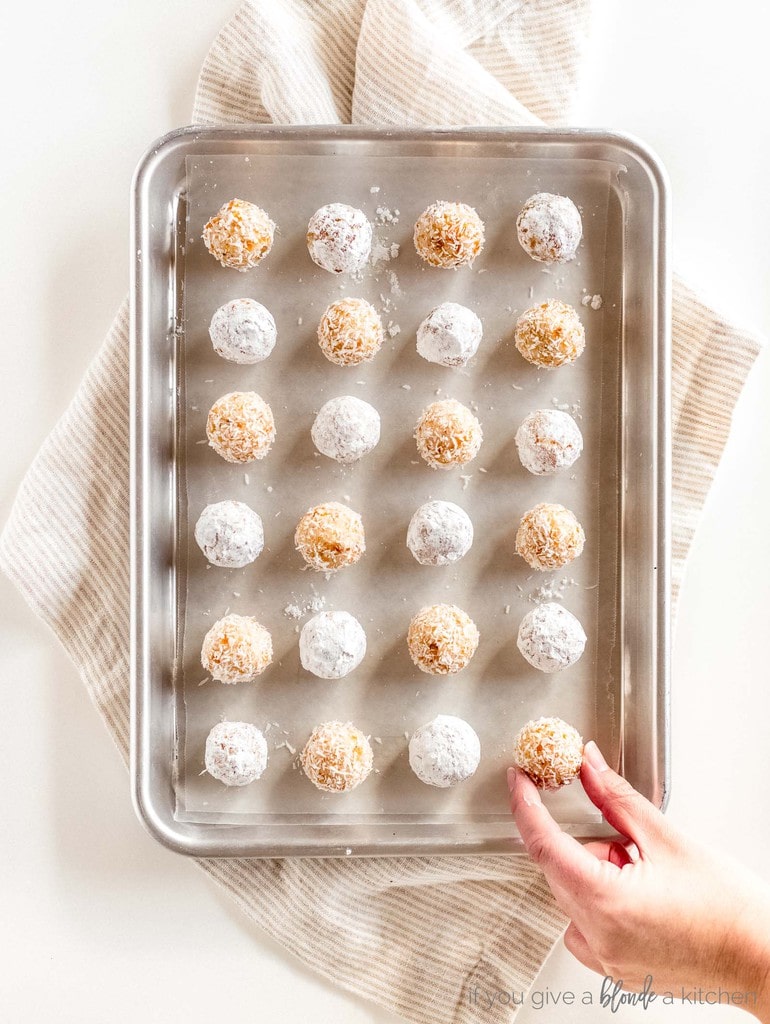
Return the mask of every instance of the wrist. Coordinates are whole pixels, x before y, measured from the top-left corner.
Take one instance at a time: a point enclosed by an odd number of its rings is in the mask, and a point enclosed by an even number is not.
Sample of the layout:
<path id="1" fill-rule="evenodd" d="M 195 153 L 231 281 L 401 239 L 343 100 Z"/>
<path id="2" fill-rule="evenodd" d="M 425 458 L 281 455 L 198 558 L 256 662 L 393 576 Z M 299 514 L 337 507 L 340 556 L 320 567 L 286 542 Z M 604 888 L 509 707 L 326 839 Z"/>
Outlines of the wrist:
<path id="1" fill-rule="evenodd" d="M 737 931 L 737 984 L 740 991 L 746 993 L 747 997 L 744 1008 L 764 1024 L 770 1024 L 770 900 L 759 900 L 746 907 Z"/>

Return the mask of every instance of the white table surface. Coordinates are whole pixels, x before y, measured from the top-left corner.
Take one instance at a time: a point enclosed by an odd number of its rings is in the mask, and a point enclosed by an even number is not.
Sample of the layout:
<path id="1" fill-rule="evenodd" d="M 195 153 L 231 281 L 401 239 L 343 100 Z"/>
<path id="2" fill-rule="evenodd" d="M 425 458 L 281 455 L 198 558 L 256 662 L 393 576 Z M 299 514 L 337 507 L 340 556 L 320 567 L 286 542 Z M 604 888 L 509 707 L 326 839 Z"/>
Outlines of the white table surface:
<path id="1" fill-rule="evenodd" d="M 0 916 L 0 1017 L 5 1024 L 251 1021 L 390 1022 L 396 1018 L 320 980 L 247 922 L 192 865 L 155 844 L 134 817 L 123 767 L 68 658 L 4 579 L 0 581 L 0 734 L 2 741 Z M 0 518 L 4 519 L 26 466 L 66 406 L 128 286 L 128 188 L 135 163 L 150 140 L 189 120 L 196 75 L 210 41 L 235 4 L 207 0 L 135 0 L 130 4 L 41 2 L 9 5 L 6 41 L 0 66 L 3 136 L 0 176 L 4 204 L 0 282 L 4 326 L 0 346 L 2 461 Z M 643 5 L 599 1 L 578 123 L 613 127 L 637 134 L 659 151 L 674 185 L 674 260 L 721 308 L 768 332 L 767 242 L 770 232 L 767 173 L 770 162 L 770 127 L 761 98 L 767 98 L 766 38 L 753 0 L 735 0 L 728 8 L 711 0 L 648 0 Z M 674 664 L 672 820 L 739 856 L 770 878 L 770 745 L 768 739 L 767 635 L 770 606 L 770 546 L 766 512 L 770 501 L 770 356 L 762 355 L 736 411 L 732 436 L 697 535 L 681 600 Z M 598 992 L 598 981 L 559 945 L 538 978 L 538 989 Z M 734 1008 L 656 1007 L 655 1020 L 699 1024 L 747 1019 Z M 562 1012 L 528 1007 L 517 1018 L 523 1023 L 563 1020 Z M 577 1007 L 568 1014 L 573 1024 L 597 1020 L 601 1012 Z M 619 1023 L 652 1019 L 642 1009 L 621 1009 Z"/>

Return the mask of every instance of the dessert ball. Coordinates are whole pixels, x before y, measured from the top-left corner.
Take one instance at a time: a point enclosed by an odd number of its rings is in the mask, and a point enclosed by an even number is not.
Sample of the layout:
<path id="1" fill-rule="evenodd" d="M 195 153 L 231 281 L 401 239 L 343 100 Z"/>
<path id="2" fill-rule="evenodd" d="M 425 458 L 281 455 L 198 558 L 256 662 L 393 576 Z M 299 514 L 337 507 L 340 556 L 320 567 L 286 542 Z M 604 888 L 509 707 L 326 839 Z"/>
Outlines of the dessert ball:
<path id="1" fill-rule="evenodd" d="M 265 211 L 252 203 L 238 199 L 233 199 L 224 205 L 204 226 L 202 237 L 209 252 L 225 267 L 245 271 L 257 265 L 269 252 L 272 246 L 276 226 Z"/>
<path id="2" fill-rule="evenodd" d="M 373 406 L 355 396 L 342 396 L 328 400 L 320 409 L 311 428 L 311 435 L 314 445 L 320 453 L 343 464 L 353 463 L 373 450 L 379 442 L 381 425 L 379 414 Z"/>
<path id="3" fill-rule="evenodd" d="M 431 403 L 423 412 L 416 427 L 415 437 L 419 454 L 432 468 L 448 469 L 466 464 L 477 455 L 484 437 L 479 421 L 467 407 L 452 398 Z"/>
<path id="4" fill-rule="evenodd" d="M 262 552 L 264 545 L 264 534 L 262 521 L 259 515 L 245 503 L 233 500 L 225 500 L 206 506 L 201 513 L 194 531 L 195 539 L 208 561 L 214 565 L 226 568 L 241 568 L 253 562 Z"/>
<path id="5" fill-rule="evenodd" d="M 373 766 L 373 753 L 367 737 L 351 723 L 332 721 L 320 725 L 315 728 L 301 754 L 301 765 L 306 775 L 317 788 L 329 792 L 344 792 L 352 790 L 367 778 Z"/>
<path id="6" fill-rule="evenodd" d="M 416 221 L 414 231 L 414 243 L 418 255 L 431 266 L 449 268 L 470 265 L 482 250 L 484 242 L 484 224 L 474 208 L 465 204 L 446 201 L 438 201 L 427 208 Z"/>
<path id="7" fill-rule="evenodd" d="M 416 730 L 409 742 L 409 763 L 416 776 L 425 784 L 441 788 L 448 788 L 472 776 L 475 772 L 480 761 L 481 750 L 478 736 L 466 721 L 450 715 L 439 715 L 434 719 Z"/>
<path id="8" fill-rule="evenodd" d="M 582 553 L 585 540 L 585 534 L 574 513 L 559 504 L 539 503 L 522 516 L 516 536 L 515 544 L 517 553 L 534 569 L 541 570 L 559 569 L 571 562 Z"/>
<path id="9" fill-rule="evenodd" d="M 407 546 L 417 562 L 423 565 L 445 565 L 455 563 L 467 553 L 473 542 L 473 524 L 467 513 L 457 505 L 447 501 L 436 500 L 427 502 L 420 506 L 413 515 L 407 531 Z"/>
<path id="10" fill-rule="evenodd" d="M 524 658 L 535 668 L 546 673 L 553 673 L 568 668 L 577 662 L 583 654 L 586 642 L 586 635 L 579 620 L 563 606 L 554 602 L 545 602 L 532 609 L 522 620 L 518 632 L 517 645 Z"/>
<path id="11" fill-rule="evenodd" d="M 529 721 L 515 737 L 513 757 L 515 765 L 524 771 L 538 787 L 548 790 L 556 790 L 569 783 L 579 776 L 582 761 L 583 741 L 576 729 L 559 718 L 542 717 L 536 721 Z"/>
<path id="12" fill-rule="evenodd" d="M 270 406 L 256 392 L 231 392 L 216 401 L 209 411 L 206 430 L 210 446 L 225 460 L 232 463 L 246 463 L 263 459 L 268 453 L 275 439 L 275 423 Z"/>
<path id="13" fill-rule="evenodd" d="M 214 349 L 222 358 L 240 364 L 254 364 L 265 360 L 271 353 L 275 345 L 277 336 L 276 325 L 272 315 L 266 307 L 250 298 L 240 298 L 224 304 L 216 310 L 210 323 L 209 332 Z"/>
<path id="14" fill-rule="evenodd" d="M 303 668 L 321 679 L 341 679 L 359 666 L 366 652 L 366 634 L 357 619 L 346 611 L 325 611 L 311 618 L 302 628 L 299 644 L 300 658 Z"/>
<path id="15" fill-rule="evenodd" d="M 254 617 L 230 614 L 217 621 L 206 634 L 202 645 L 201 662 L 204 669 L 216 680 L 226 684 L 234 684 L 251 681 L 266 670 L 273 658 L 272 638 L 268 630 Z"/>
<path id="16" fill-rule="evenodd" d="M 353 366 L 372 360 L 383 343 L 383 330 L 380 317 L 372 305 L 363 299 L 353 298 L 345 298 L 331 304 L 322 315 L 317 332 L 320 347 L 325 357 L 330 361 L 341 366 Z"/>
<path id="17" fill-rule="evenodd" d="M 311 508 L 298 523 L 295 534 L 295 546 L 309 566 L 318 571 L 333 572 L 357 562 L 365 552 L 365 537 L 363 524 L 360 514 L 337 502 L 327 502 Z"/>
<path id="18" fill-rule="evenodd" d="M 474 622 L 463 610 L 454 605 L 440 604 L 423 608 L 411 621 L 408 632 L 407 641 L 410 654 L 415 665 L 424 673 L 441 675 L 456 674 L 468 665 L 478 646 L 479 632 Z"/>
<path id="19" fill-rule="evenodd" d="M 517 217 L 517 232 L 519 241 L 524 251 L 536 261 L 546 263 L 562 263 L 574 259 L 582 234 L 582 221 L 577 207 L 568 197 L 547 193 L 539 193 L 529 198 Z"/>
<path id="20" fill-rule="evenodd" d="M 372 243 L 372 226 L 362 211 L 342 203 L 333 203 L 322 207 L 314 213 L 309 222 L 307 232 L 307 243 L 310 256 L 319 267 L 333 273 L 354 273 L 362 269 L 369 259 Z"/>
<path id="21" fill-rule="evenodd" d="M 465 366 L 478 350 L 483 331 L 480 319 L 471 309 L 454 302 L 446 302 L 433 309 L 420 325 L 417 332 L 417 352 L 427 361 L 449 367 Z"/>
<path id="22" fill-rule="evenodd" d="M 561 301 L 552 299 L 532 307 L 524 312 L 518 320 L 515 329 L 515 345 L 522 356 L 533 365 L 544 368 L 555 367 L 572 363 L 581 355 L 585 346 L 585 331 L 576 311 L 573 307 Z"/>
<path id="23" fill-rule="evenodd" d="M 260 778 L 266 768 L 268 757 L 266 740 L 261 731 L 254 725 L 249 723 L 224 721 L 214 726 L 207 737 L 205 748 L 205 768 L 212 777 L 228 786 L 242 786 L 250 784 Z"/>
<path id="24" fill-rule="evenodd" d="M 524 468 L 534 475 L 549 475 L 572 466 L 581 454 L 583 446 L 582 434 L 574 418 L 564 411 L 546 408 L 533 411 L 525 419 L 519 427 L 515 436 L 515 441 L 521 463 Z"/>

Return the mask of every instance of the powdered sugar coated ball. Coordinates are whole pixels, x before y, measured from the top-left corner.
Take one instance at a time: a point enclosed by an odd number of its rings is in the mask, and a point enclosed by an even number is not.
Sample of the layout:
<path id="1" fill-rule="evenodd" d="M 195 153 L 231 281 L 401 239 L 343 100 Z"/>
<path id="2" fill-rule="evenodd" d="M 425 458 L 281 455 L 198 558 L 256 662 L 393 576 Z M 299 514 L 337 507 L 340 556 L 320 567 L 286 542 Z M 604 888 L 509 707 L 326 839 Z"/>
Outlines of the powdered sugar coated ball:
<path id="1" fill-rule="evenodd" d="M 346 611 L 325 611 L 311 618 L 302 628 L 299 645 L 301 663 L 306 670 L 323 679 L 341 679 L 359 666 L 366 652 L 366 633 L 356 618 Z"/>
<path id="2" fill-rule="evenodd" d="M 372 243 L 372 226 L 362 211 L 343 203 L 332 203 L 317 210 L 310 219 L 307 231 L 307 243 L 310 256 L 319 267 L 333 273 L 355 273 L 365 266 L 370 256 Z"/>
<path id="3" fill-rule="evenodd" d="M 451 715 L 438 715 L 436 718 L 417 729 L 409 741 L 409 763 L 416 776 L 425 784 L 441 788 L 448 788 L 472 776 L 479 765 L 481 753 L 480 741 L 476 733 L 466 721 Z"/>
<path id="4" fill-rule="evenodd" d="M 431 468 L 447 469 L 467 463 L 478 454 L 483 438 L 481 425 L 470 409 L 452 398 L 432 403 L 424 410 L 418 422 L 414 435 L 419 453 Z"/>
<path id="5" fill-rule="evenodd" d="M 517 645 L 524 658 L 535 668 L 546 673 L 553 673 L 568 668 L 577 662 L 583 654 L 587 638 L 579 620 L 563 606 L 555 602 L 544 602 L 533 609 L 523 618 L 518 631 Z"/>
<path id="6" fill-rule="evenodd" d="M 250 784 L 260 778 L 266 768 L 268 759 L 267 744 L 263 733 L 254 725 L 249 723 L 224 721 L 214 726 L 207 737 L 205 748 L 205 767 L 210 775 L 227 786 L 242 786 Z"/>
<path id="7" fill-rule="evenodd" d="M 418 563 L 425 565 L 444 565 L 456 562 L 467 553 L 473 542 L 473 524 L 467 513 L 453 502 L 437 500 L 427 502 L 418 508 L 412 517 L 407 532 L 407 546 Z"/>
<path id="8" fill-rule="evenodd" d="M 236 198 L 223 205 L 218 212 L 205 224 L 202 237 L 209 252 L 225 267 L 245 271 L 255 266 L 268 254 L 272 246 L 276 225 L 264 210 L 252 203 Z"/>
<path id="9" fill-rule="evenodd" d="M 417 352 L 428 361 L 449 367 L 464 366 L 477 352 L 483 333 L 482 324 L 478 316 L 471 309 L 454 302 L 445 302 L 434 309 L 421 323 L 417 332 Z"/>
<path id="10" fill-rule="evenodd" d="M 262 361 L 270 355 L 275 345 L 277 336 L 276 325 L 272 315 L 266 307 L 251 298 L 240 298 L 224 304 L 216 310 L 210 323 L 209 332 L 214 349 L 222 358 L 240 364 L 254 364 Z"/>
<path id="11" fill-rule="evenodd" d="M 373 450 L 379 442 L 381 425 L 379 414 L 373 406 L 355 396 L 342 396 L 328 400 L 320 409 L 311 428 L 311 435 L 313 442 L 320 453 L 341 463 L 348 464 L 356 461 Z"/>
<path id="12" fill-rule="evenodd" d="M 209 411 L 206 430 L 210 446 L 225 460 L 232 463 L 246 463 L 264 458 L 268 453 L 275 438 L 275 423 L 270 406 L 256 392 L 231 392 L 216 401 Z"/>
<path id="13" fill-rule="evenodd" d="M 270 633 L 255 617 L 230 614 L 217 621 L 208 631 L 202 645 L 201 664 L 214 680 L 227 684 L 249 682 L 265 671 L 272 661 L 273 655 L 272 639 Z"/>
<path id="14" fill-rule="evenodd" d="M 572 511 L 557 503 L 539 503 L 522 516 L 517 532 L 515 543 L 517 553 L 533 568 L 539 570 L 551 570 L 558 569 L 571 562 L 582 553 L 585 540 L 583 528 Z"/>
<path id="15" fill-rule="evenodd" d="M 568 197 L 547 193 L 539 193 L 529 198 L 517 217 L 517 233 L 520 244 L 530 257 L 538 262 L 551 263 L 567 262 L 574 258 L 582 236 L 582 221 L 577 207 Z"/>
<path id="16" fill-rule="evenodd" d="M 528 722 L 517 735 L 514 742 L 513 762 L 527 774 L 538 787 L 550 790 L 556 790 L 571 782 L 579 776 L 582 763 L 583 739 L 575 728 L 557 717 L 543 718 Z"/>
<path id="17" fill-rule="evenodd" d="M 414 245 L 419 256 L 431 266 L 449 268 L 471 265 L 484 246 L 484 224 L 475 209 L 467 204 L 439 200 L 427 208 L 416 221 L 414 231 Z"/>
<path id="18" fill-rule="evenodd" d="M 320 725 L 314 729 L 301 754 L 300 760 L 304 773 L 317 788 L 327 792 L 346 792 L 355 788 L 366 779 L 373 767 L 373 752 L 367 737 L 350 722 L 331 721 Z"/>
<path id="19" fill-rule="evenodd" d="M 564 411 L 546 408 L 533 411 L 525 419 L 519 427 L 515 436 L 515 441 L 522 466 L 534 475 L 549 475 L 573 465 L 583 450 L 583 440 L 581 432 L 574 418 Z"/>
<path id="20" fill-rule="evenodd" d="M 232 500 L 226 500 L 205 506 L 195 526 L 195 539 L 208 561 L 217 566 L 227 568 L 241 568 L 253 562 L 260 554 L 264 546 L 264 534 L 262 521 L 259 515 L 245 503 Z"/>

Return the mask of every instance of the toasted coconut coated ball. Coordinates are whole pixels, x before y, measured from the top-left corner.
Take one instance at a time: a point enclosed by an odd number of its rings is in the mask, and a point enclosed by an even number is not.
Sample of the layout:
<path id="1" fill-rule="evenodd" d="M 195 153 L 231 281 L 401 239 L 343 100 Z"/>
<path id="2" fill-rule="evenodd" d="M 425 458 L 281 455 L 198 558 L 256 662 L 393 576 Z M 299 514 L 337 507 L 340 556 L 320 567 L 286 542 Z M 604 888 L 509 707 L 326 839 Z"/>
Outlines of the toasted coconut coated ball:
<path id="1" fill-rule="evenodd" d="M 210 563 L 223 568 L 241 568 L 253 562 L 262 552 L 264 545 L 264 532 L 261 517 L 245 503 L 232 500 L 226 500 L 205 506 L 195 526 L 195 540 Z"/>
<path id="2" fill-rule="evenodd" d="M 521 653 L 530 665 L 546 673 L 553 673 L 568 668 L 577 662 L 583 654 L 587 638 L 579 620 L 563 606 L 555 602 L 545 602 L 532 609 L 521 622 L 518 633 L 517 645 Z"/>
<path id="3" fill-rule="evenodd" d="M 352 790 L 367 778 L 373 766 L 373 752 L 367 737 L 351 723 L 333 721 L 319 725 L 314 729 L 301 754 L 301 765 L 306 775 L 318 789 L 328 792 L 346 792 Z"/>
<path id="4" fill-rule="evenodd" d="M 227 786 L 242 786 L 250 784 L 260 778 L 266 768 L 268 759 L 267 744 L 263 733 L 254 725 L 249 723 L 224 721 L 214 726 L 207 737 L 205 748 L 205 767 L 210 775 Z"/>
<path id="5" fill-rule="evenodd" d="M 257 265 L 269 252 L 272 246 L 276 226 L 265 211 L 252 203 L 238 199 L 233 199 L 224 205 L 204 226 L 202 237 L 209 252 L 225 267 L 245 271 Z"/>
<path id="6" fill-rule="evenodd" d="M 475 209 L 469 205 L 446 201 L 438 201 L 427 208 L 419 217 L 414 227 L 414 242 L 416 250 L 420 257 L 432 266 L 446 268 L 454 268 L 471 264 L 482 250 L 484 243 L 484 225 Z"/>
<path id="7" fill-rule="evenodd" d="M 314 445 L 320 453 L 343 464 L 353 463 L 373 450 L 379 442 L 381 426 L 380 416 L 375 408 L 366 402 L 354 396 L 342 396 L 328 400 L 320 409 L 311 428 L 311 435 Z"/>
<path id="8" fill-rule="evenodd" d="M 327 502 L 311 508 L 300 520 L 295 532 L 295 546 L 309 566 L 319 571 L 332 572 L 357 562 L 365 552 L 365 537 L 363 524 L 360 514 L 337 502 Z"/>
<path id="9" fill-rule="evenodd" d="M 432 403 L 423 412 L 416 427 L 415 436 L 419 453 L 432 468 L 448 469 L 466 464 L 478 454 L 483 438 L 482 428 L 478 420 L 468 408 L 453 398 Z"/>
<path id="10" fill-rule="evenodd" d="M 524 726 L 517 735 L 514 742 L 514 763 L 529 776 L 538 787 L 548 790 L 556 790 L 571 782 L 579 776 L 582 762 L 583 741 L 576 729 L 559 718 L 542 717 L 536 721 L 531 721 Z"/>
<path id="11" fill-rule="evenodd" d="M 582 236 L 582 221 L 577 207 L 568 197 L 547 193 L 539 193 L 529 198 L 517 217 L 517 232 L 519 241 L 524 251 L 536 261 L 546 263 L 558 263 L 570 261 L 574 258 Z"/>
<path id="12" fill-rule="evenodd" d="M 310 256 L 319 267 L 333 273 L 355 273 L 364 267 L 369 259 L 372 243 L 372 228 L 364 213 L 360 210 L 341 203 L 334 203 L 322 207 L 313 214 L 308 225 L 307 234 L 307 243 Z"/>
<path id="13" fill-rule="evenodd" d="M 407 532 L 407 546 L 418 563 L 425 565 L 445 565 L 455 563 L 466 554 L 472 545 L 474 533 L 472 521 L 466 512 L 456 504 L 446 501 L 429 501 L 418 508 L 412 517 Z"/>
<path id="14" fill-rule="evenodd" d="M 572 466 L 581 454 L 583 447 L 583 440 L 581 432 L 575 420 L 568 413 L 555 409 L 538 409 L 529 414 L 521 424 L 515 436 L 515 441 L 522 466 L 534 475 L 548 475 Z"/>
<path id="15" fill-rule="evenodd" d="M 202 666 L 215 680 L 227 684 L 234 684 L 251 681 L 266 670 L 273 658 L 272 638 L 269 632 L 255 617 L 230 614 L 217 621 L 206 634 L 202 645 L 201 660 Z"/>
<path id="16" fill-rule="evenodd" d="M 270 355 L 275 345 L 277 334 L 275 322 L 272 315 L 266 307 L 250 298 L 240 298 L 224 304 L 216 310 L 210 323 L 209 332 L 214 349 L 222 358 L 240 364 L 254 364 L 262 361 Z"/>
<path id="17" fill-rule="evenodd" d="M 474 775 L 480 761 L 481 751 L 479 737 L 467 722 L 454 716 L 439 715 L 434 719 L 416 730 L 409 742 L 409 763 L 416 776 L 425 784 L 445 789 L 455 785 Z"/>
<path id="18" fill-rule="evenodd" d="M 264 458 L 268 453 L 275 438 L 275 423 L 270 406 L 255 392 L 232 392 L 223 396 L 214 403 L 209 412 L 207 422 L 207 434 L 210 446 L 225 460 L 232 463 L 247 463 Z"/>
<path id="19" fill-rule="evenodd" d="M 354 366 L 373 359 L 383 343 L 383 330 L 380 317 L 372 305 L 363 299 L 353 298 L 345 298 L 331 304 L 322 315 L 317 332 L 320 347 L 327 360 L 341 366 Z"/>
<path id="20" fill-rule="evenodd" d="M 533 365 L 545 368 L 555 367 L 572 363 L 581 355 L 585 346 L 585 331 L 576 311 L 571 305 L 552 299 L 527 309 L 517 321 L 515 332 L 515 345 L 522 356 Z"/>
<path id="21" fill-rule="evenodd" d="M 454 605 L 440 604 L 423 608 L 411 621 L 407 638 L 408 648 L 414 664 L 424 673 L 441 675 L 454 674 L 466 667 L 476 651 L 479 641 L 479 632 L 475 624 L 466 612 Z"/>
<path id="22" fill-rule="evenodd" d="M 454 302 L 446 302 L 433 309 L 420 325 L 417 332 L 417 352 L 427 361 L 448 367 L 465 366 L 478 350 L 483 331 L 482 324 L 478 316 L 471 309 Z"/>
<path id="23" fill-rule="evenodd" d="M 359 666 L 366 652 L 366 634 L 358 620 L 346 611 L 324 611 L 307 621 L 301 631 L 299 644 L 300 658 L 303 668 L 322 679 L 341 679 Z"/>
<path id="24" fill-rule="evenodd" d="M 559 569 L 571 562 L 582 553 L 585 540 L 583 528 L 573 513 L 560 504 L 540 503 L 523 515 L 517 532 L 515 544 L 517 553 L 535 570 L 548 570 Z"/>

